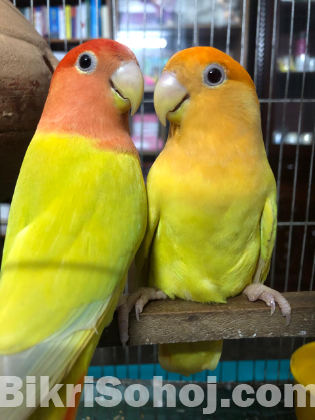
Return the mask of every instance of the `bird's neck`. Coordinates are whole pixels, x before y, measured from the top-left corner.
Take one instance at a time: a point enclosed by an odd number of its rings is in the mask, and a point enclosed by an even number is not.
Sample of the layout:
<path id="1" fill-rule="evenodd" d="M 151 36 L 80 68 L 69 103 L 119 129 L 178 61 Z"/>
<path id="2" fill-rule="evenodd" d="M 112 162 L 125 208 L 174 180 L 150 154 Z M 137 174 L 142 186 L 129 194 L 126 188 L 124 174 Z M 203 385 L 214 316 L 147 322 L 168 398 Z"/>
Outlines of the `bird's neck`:
<path id="1" fill-rule="evenodd" d="M 191 154 L 211 156 L 215 159 L 232 159 L 238 156 L 245 159 L 253 154 L 265 154 L 262 136 L 259 105 L 256 96 L 250 91 L 238 96 L 235 94 L 232 98 L 224 97 L 216 98 L 215 95 L 208 97 L 204 97 L 201 95 L 191 98 L 191 102 L 179 126 L 171 124 L 168 141 L 177 144 Z"/>
<path id="2" fill-rule="evenodd" d="M 259 160 L 265 156 L 265 150 L 260 125 L 260 121 L 247 121 L 240 119 L 230 117 L 222 114 L 219 121 L 214 121 L 209 118 L 201 118 L 197 113 L 193 118 L 189 118 L 182 126 L 176 126 L 172 124 L 169 132 L 168 143 L 171 148 L 180 148 L 192 159 L 196 158 L 199 162 L 204 160 L 208 165 L 212 160 L 212 164 L 225 166 L 231 162 L 254 160 Z"/>
<path id="3" fill-rule="evenodd" d="M 93 140 L 93 144 L 97 144 L 102 149 L 109 149 L 138 155 L 137 151 L 130 137 L 129 130 L 129 113 L 121 114 L 120 115 L 113 102 L 110 92 L 100 93 L 96 96 L 88 95 L 87 99 L 84 98 L 83 92 L 79 92 L 76 97 L 65 91 L 60 93 L 58 101 L 55 94 L 48 96 L 41 119 L 36 130 L 40 133 L 54 133 L 62 135 L 78 136 Z"/>

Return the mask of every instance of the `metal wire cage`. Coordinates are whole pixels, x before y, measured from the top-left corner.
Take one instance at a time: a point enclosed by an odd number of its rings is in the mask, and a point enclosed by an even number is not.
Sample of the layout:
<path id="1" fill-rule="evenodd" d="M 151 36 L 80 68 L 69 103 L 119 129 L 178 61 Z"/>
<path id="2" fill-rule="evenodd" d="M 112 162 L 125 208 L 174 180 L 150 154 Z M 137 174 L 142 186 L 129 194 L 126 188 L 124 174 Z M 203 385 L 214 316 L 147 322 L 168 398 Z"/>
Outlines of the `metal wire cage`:
<path id="1" fill-rule="evenodd" d="M 278 231 L 268 284 L 280 291 L 312 291 L 314 287 L 315 265 L 315 187 L 313 182 L 315 139 L 315 2 L 310 0 L 107 0 L 16 0 L 12 1 L 47 40 L 57 57 L 61 58 L 68 50 L 89 38 L 110 37 L 126 44 L 134 50 L 145 77 L 145 92 L 142 104 L 131 122 L 133 140 L 139 150 L 144 176 L 165 144 L 167 132 L 159 123 L 154 113 L 153 102 L 153 92 L 155 84 L 167 60 L 178 50 L 197 45 L 211 45 L 224 51 L 245 66 L 255 82 L 261 106 L 262 126 L 268 158 L 277 180 L 278 194 Z M 288 360 L 295 349 L 307 341 L 302 336 L 299 340 L 286 338 L 227 341 L 222 360 L 216 373 L 220 383 L 244 381 L 255 383 L 270 381 L 280 382 L 290 380 Z M 109 373 L 106 366 L 126 379 L 135 378 L 148 379 L 148 375 L 160 372 L 157 362 L 157 350 L 155 346 L 140 346 L 124 350 L 120 348 L 97 349 L 92 364 L 102 367 L 97 374 Z M 2 240 L 4 236 L 9 206 L 0 204 L 1 213 L 0 224 Z M 166 380 L 179 381 L 185 378 L 164 373 Z M 203 376 L 194 375 L 188 380 L 205 382 L 206 372 Z M 82 411 L 79 418 L 86 415 L 104 418 L 104 414 L 95 413 L 91 414 Z M 292 413 L 288 411 L 279 412 L 278 417 L 288 419 Z M 246 418 L 260 418 L 261 412 L 247 414 Z M 115 414 L 122 419 L 125 408 Z M 189 413 L 186 418 L 199 415 Z M 239 413 L 232 418 L 243 418 Z M 168 413 L 164 413 L 161 418 L 167 418 Z M 172 417 L 181 414 L 172 412 Z M 228 418 L 226 411 L 222 418 Z"/>

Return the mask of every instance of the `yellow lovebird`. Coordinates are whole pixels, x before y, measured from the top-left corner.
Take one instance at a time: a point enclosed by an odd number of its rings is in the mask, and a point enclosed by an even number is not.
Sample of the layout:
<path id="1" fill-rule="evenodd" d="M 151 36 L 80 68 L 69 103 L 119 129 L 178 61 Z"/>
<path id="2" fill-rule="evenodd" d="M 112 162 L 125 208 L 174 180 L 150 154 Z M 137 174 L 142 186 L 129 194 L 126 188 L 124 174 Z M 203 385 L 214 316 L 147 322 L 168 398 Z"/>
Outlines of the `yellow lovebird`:
<path id="1" fill-rule="evenodd" d="M 143 78 L 136 58 L 128 48 L 114 41 L 98 39 L 82 44 L 68 53 L 58 66 L 53 76 L 49 93 L 39 125 L 25 156 L 16 187 L 11 208 L 3 257 L 0 286 L 0 365 L 1 375 L 17 376 L 23 380 L 22 392 L 26 390 L 25 377 L 29 377 L 29 384 L 35 381 L 36 386 L 28 386 L 27 398 L 17 407 L 0 407 L 0 418 L 7 420 L 74 420 L 77 407 L 56 407 L 50 402 L 50 408 L 37 407 L 45 396 L 39 389 L 39 376 L 49 376 L 51 388 L 56 384 L 63 384 L 56 402 L 66 406 L 65 384 L 82 385 L 93 353 L 104 327 L 110 323 L 120 295 L 124 287 L 128 269 L 145 232 L 147 216 L 147 201 L 138 154 L 130 137 L 128 124 L 129 110 L 134 114 L 143 97 Z M 68 406 L 74 397 L 77 406 L 80 395 L 76 387 L 76 394 L 68 393 Z"/>
<path id="2" fill-rule="evenodd" d="M 244 292 L 250 300 L 263 299 L 274 313 L 276 301 L 289 322 L 291 309 L 287 301 L 277 292 L 263 285 L 269 270 L 276 231 L 276 184 L 266 156 L 261 129 L 260 109 L 254 85 L 247 71 L 229 56 L 211 47 L 195 47 L 177 53 L 167 63 L 157 84 L 154 95 L 155 108 L 162 125 L 169 119 L 170 127 L 167 144 L 149 172 L 147 183 L 148 207 L 148 223 L 145 236 L 136 258 L 142 282 L 159 289 L 172 299 L 176 297 L 192 301 L 225 303 L 228 298 Z M 159 362 L 165 369 L 187 375 L 206 369 L 215 369 L 221 355 L 222 341 L 179 344 L 164 344 L 159 346 Z M 136 307 L 137 312 L 141 312 L 143 306 L 141 301 Z"/>

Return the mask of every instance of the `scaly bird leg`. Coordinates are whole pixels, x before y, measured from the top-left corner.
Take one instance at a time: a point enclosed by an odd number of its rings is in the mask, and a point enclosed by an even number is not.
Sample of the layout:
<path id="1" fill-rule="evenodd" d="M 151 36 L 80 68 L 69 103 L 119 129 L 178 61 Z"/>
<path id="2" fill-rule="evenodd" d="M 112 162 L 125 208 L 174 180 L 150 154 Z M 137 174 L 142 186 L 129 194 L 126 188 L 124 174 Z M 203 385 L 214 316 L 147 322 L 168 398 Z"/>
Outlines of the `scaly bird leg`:
<path id="1" fill-rule="evenodd" d="M 137 320 L 140 321 L 140 313 L 142 313 L 144 307 L 150 300 L 154 300 L 167 299 L 167 295 L 166 295 L 161 291 L 155 288 L 140 288 L 133 293 L 129 295 L 121 295 L 117 307 L 118 315 L 119 331 L 121 342 L 124 348 L 126 347 L 126 344 L 129 338 L 128 332 L 129 322 L 129 314 L 134 306 Z"/>
<path id="2" fill-rule="evenodd" d="M 289 302 L 278 292 L 262 284 L 256 284 L 252 284 L 246 287 L 243 292 L 248 298 L 251 301 L 263 300 L 267 305 L 271 307 L 271 315 L 273 315 L 275 311 L 275 303 L 278 303 L 282 315 L 286 317 L 286 323 L 287 327 L 290 323 L 291 317 L 291 308 Z"/>

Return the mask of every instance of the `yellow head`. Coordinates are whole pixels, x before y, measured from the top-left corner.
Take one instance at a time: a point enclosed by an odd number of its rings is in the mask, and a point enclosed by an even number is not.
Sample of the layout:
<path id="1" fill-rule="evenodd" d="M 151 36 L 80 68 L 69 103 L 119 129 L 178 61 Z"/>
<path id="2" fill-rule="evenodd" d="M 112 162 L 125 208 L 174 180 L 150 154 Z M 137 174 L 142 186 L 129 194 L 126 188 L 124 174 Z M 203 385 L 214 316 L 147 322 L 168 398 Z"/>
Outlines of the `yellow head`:
<path id="1" fill-rule="evenodd" d="M 254 124 L 260 128 L 260 117 L 259 106 L 254 83 L 245 69 L 237 62 L 225 53 L 211 47 L 194 47 L 176 53 L 166 65 L 156 87 L 154 95 L 154 103 L 157 115 L 164 126 L 167 118 L 173 126 L 181 126 L 192 120 L 195 126 L 212 129 L 219 126 L 229 127 L 241 124 Z"/>

